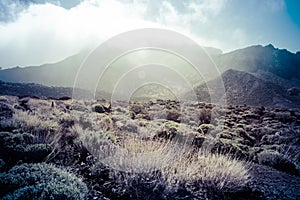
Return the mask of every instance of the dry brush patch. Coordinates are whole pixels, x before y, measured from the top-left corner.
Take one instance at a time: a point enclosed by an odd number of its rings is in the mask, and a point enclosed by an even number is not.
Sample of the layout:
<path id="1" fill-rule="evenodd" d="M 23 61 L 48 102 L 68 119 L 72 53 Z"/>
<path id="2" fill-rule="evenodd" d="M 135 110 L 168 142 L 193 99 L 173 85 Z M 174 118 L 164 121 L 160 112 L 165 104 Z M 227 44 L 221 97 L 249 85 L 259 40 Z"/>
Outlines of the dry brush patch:
<path id="1" fill-rule="evenodd" d="M 212 192 L 236 192 L 242 190 L 246 185 L 250 178 L 249 171 L 250 167 L 249 163 L 244 162 L 230 157 L 225 155 L 208 153 L 201 150 L 194 156 L 195 152 L 191 153 L 188 153 L 176 163 L 172 170 L 176 172 L 169 175 L 171 182 L 182 180 L 186 181 L 190 185 L 196 186 L 196 185 L 204 187 Z"/>
<path id="2" fill-rule="evenodd" d="M 222 196 L 226 193 L 232 193 L 244 190 L 249 179 L 249 164 L 223 155 L 210 153 L 184 146 L 170 141 L 164 140 L 157 141 L 153 140 L 143 140 L 136 138 L 127 138 L 122 144 L 115 144 L 104 142 L 103 138 L 93 136 L 88 142 L 93 143 L 94 155 L 100 160 L 98 166 L 107 166 L 110 170 L 110 183 L 115 182 L 118 186 L 120 191 L 125 191 L 130 194 L 133 199 L 143 198 L 146 199 L 161 198 L 165 196 L 171 197 L 177 191 L 184 190 L 190 197 L 199 198 L 215 193 Z M 93 135 L 86 135 L 84 139 L 86 142 L 88 137 Z M 106 154 L 109 157 L 102 157 Z M 137 189 L 133 190 L 134 186 Z"/>

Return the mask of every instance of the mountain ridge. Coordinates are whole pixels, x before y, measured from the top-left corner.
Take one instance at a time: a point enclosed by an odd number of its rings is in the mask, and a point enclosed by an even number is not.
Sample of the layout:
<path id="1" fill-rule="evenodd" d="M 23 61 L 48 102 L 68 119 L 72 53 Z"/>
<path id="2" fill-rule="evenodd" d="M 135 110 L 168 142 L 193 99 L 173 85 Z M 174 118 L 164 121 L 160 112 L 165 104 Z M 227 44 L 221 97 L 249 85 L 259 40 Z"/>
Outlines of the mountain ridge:
<path id="1" fill-rule="evenodd" d="M 229 69 L 233 69 L 240 70 L 248 72 L 256 72 L 259 70 L 270 72 L 276 75 L 285 79 L 289 79 L 295 78 L 300 79 L 300 53 L 294 53 L 290 52 L 285 49 L 280 49 L 276 48 L 271 44 L 264 46 L 260 45 L 256 45 L 237 50 L 227 53 L 221 55 L 214 59 L 219 69 L 223 72 Z"/>
<path id="2" fill-rule="evenodd" d="M 292 53 L 284 49 L 279 49 L 270 44 L 265 46 L 259 45 L 250 46 L 245 48 L 236 50 L 228 53 L 223 53 L 218 49 L 207 47 L 203 47 L 213 60 L 221 73 L 227 95 L 228 102 L 232 104 L 247 104 L 257 106 L 263 106 L 272 105 L 282 107 L 300 107 L 299 95 L 296 94 L 300 87 L 300 52 Z M 77 72 L 82 62 L 87 55 L 86 52 L 71 56 L 57 63 L 49 64 L 38 66 L 19 68 L 21 67 L 0 70 L 0 79 L 6 82 L 29 83 L 35 83 L 47 86 L 68 87 L 73 87 Z M 213 86 L 215 91 L 208 91 L 205 84 L 200 82 L 196 85 L 195 90 L 200 100 L 209 101 L 209 92 L 213 92 L 217 93 L 221 91 L 216 80 L 211 78 L 210 82 Z M 102 90 L 102 94 L 109 96 L 110 91 Z M 288 91 L 296 95 L 291 96 Z M 189 91 L 184 92 L 189 94 Z"/>

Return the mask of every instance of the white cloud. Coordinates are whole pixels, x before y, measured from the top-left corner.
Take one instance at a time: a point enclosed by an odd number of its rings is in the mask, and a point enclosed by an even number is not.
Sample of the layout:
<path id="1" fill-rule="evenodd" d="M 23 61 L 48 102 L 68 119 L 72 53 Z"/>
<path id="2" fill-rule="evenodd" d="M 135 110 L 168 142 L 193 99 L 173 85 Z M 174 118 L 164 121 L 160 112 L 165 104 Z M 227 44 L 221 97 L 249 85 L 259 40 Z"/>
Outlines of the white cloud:
<path id="1" fill-rule="evenodd" d="M 188 12 L 183 12 L 185 13 L 180 12 L 168 1 L 164 1 L 162 2 L 159 14 L 160 14 L 158 18 L 156 18 L 156 21 L 160 23 L 164 24 L 168 26 L 186 27 L 191 28 L 191 26 L 195 25 L 195 21 L 199 25 L 209 22 L 210 18 L 214 17 L 219 14 L 219 13 L 224 7 L 227 1 L 228 0 L 204 0 L 200 1 L 190 1 L 185 3 L 185 5 L 188 10 Z"/>
<path id="2" fill-rule="evenodd" d="M 38 65 L 51 62 L 55 62 L 78 52 L 88 46 L 95 46 L 107 39 L 122 32 L 128 31 L 133 29 L 149 27 L 159 27 L 166 28 L 177 31 L 189 36 L 201 45 L 220 48 L 225 51 L 231 50 L 249 44 L 249 40 L 246 29 L 242 26 L 230 26 L 226 27 L 225 20 L 230 21 L 230 19 L 220 19 L 223 11 L 230 0 L 188 0 L 178 6 L 172 1 L 164 0 L 158 4 L 157 2 L 149 0 L 139 1 L 132 0 L 128 1 L 112 0 L 85 0 L 76 6 L 70 9 L 65 9 L 56 4 L 32 4 L 19 14 L 15 21 L 7 23 L 0 24 L 0 66 L 5 67 L 9 67 L 19 65 L 23 66 Z M 266 2 L 274 1 L 278 3 L 274 8 L 275 9 L 282 7 L 281 0 L 270 0 Z M 155 9 L 151 10 L 151 16 L 149 19 L 149 7 L 155 5 Z M 12 6 L 10 12 L 15 13 Z M 181 5 L 185 9 L 180 9 Z M 0 0 L 2 2 L 8 0 Z M 15 9 L 19 9 L 18 5 Z"/>
<path id="3" fill-rule="evenodd" d="M 96 45 L 108 38 L 119 33 L 137 28 L 150 27 L 157 27 L 158 25 L 148 21 L 143 20 L 143 15 L 146 8 L 142 3 L 127 4 L 114 0 L 88 0 L 69 10 L 67 10 L 57 5 L 49 4 L 31 5 L 21 13 L 16 21 L 0 25 L 0 45 L 1 65 L 5 67 L 19 65 L 28 66 L 57 61 L 75 53 L 90 45 Z"/>

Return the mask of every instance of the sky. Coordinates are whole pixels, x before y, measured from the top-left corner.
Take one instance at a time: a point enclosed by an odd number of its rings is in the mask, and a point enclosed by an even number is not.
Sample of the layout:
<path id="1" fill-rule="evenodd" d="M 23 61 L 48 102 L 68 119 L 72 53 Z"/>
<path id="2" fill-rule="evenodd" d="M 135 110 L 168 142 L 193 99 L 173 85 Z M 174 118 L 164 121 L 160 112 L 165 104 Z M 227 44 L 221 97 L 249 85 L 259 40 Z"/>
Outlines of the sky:
<path id="1" fill-rule="evenodd" d="M 200 45 L 218 48 L 224 52 L 228 52 L 256 44 L 266 45 L 272 43 L 275 47 L 293 52 L 300 51 L 300 0 L 294 0 L 176 0 L 0 0 L 0 67 L 5 68 L 17 66 L 31 66 L 56 62 L 85 49 L 96 47 L 106 40 L 121 33 L 135 29 L 144 28 L 161 28 L 173 30 L 192 38 Z"/>

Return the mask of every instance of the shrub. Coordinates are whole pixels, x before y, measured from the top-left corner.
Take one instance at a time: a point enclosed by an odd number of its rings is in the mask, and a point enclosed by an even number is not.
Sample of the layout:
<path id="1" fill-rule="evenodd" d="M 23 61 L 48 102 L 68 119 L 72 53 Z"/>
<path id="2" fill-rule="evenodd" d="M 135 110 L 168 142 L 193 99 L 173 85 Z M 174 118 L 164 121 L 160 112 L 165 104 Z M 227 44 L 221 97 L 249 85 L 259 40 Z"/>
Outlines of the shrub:
<path id="1" fill-rule="evenodd" d="M 8 104 L 1 102 L 0 103 L 0 120 L 2 120 L 12 118 L 14 111 L 14 109 Z"/>
<path id="2" fill-rule="evenodd" d="M 84 199 L 84 197 L 87 192 L 87 187 L 80 179 L 69 173 L 53 166 L 45 163 L 39 164 L 24 164 L 16 166 L 11 169 L 6 173 L 0 174 L 0 197 L 5 200 L 14 199 L 45 199 L 49 200 L 60 199 Z"/>
<path id="3" fill-rule="evenodd" d="M 175 109 L 169 109 L 171 110 L 167 110 L 167 120 L 172 120 L 170 121 L 178 122 L 178 124 L 181 120 L 181 112 Z"/>
<path id="4" fill-rule="evenodd" d="M 111 169 L 107 166 L 105 165 L 101 162 L 97 162 L 96 164 L 91 167 L 91 175 L 98 178 L 98 180 L 101 179 L 100 185 L 101 184 L 105 183 L 104 182 L 104 181 L 108 181 L 110 179 L 110 175 Z"/>
<path id="5" fill-rule="evenodd" d="M 202 109 L 199 114 L 199 119 L 201 124 L 210 124 L 211 118 L 211 110 L 209 109 Z"/>
<path id="6" fill-rule="evenodd" d="M 276 151 L 272 150 L 264 150 L 257 155 L 259 164 L 261 164 L 269 166 L 282 171 L 297 175 L 300 175 L 298 167 L 296 163 L 288 157 Z"/>
<path id="7" fill-rule="evenodd" d="M 34 144 L 34 137 L 32 134 L 26 133 L 16 133 L 4 132 L 0 132 L 0 158 L 2 158 L 7 161 L 11 164 L 13 164 L 20 160 L 22 160 L 26 162 L 37 162 L 41 161 L 52 151 L 52 147 L 48 144 Z"/>

